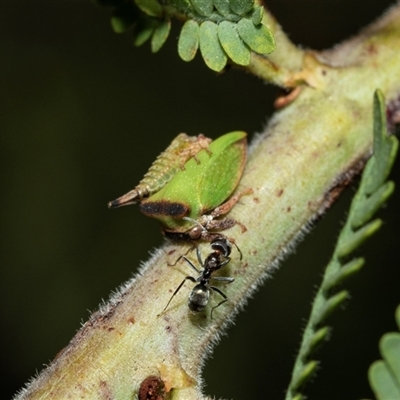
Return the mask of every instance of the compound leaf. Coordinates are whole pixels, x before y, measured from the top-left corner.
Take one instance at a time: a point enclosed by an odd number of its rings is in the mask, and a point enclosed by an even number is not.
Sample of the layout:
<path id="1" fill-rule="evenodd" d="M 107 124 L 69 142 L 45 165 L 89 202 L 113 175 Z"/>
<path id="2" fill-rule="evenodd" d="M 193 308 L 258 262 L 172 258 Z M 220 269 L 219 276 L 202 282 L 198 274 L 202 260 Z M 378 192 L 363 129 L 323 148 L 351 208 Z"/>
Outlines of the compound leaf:
<path id="1" fill-rule="evenodd" d="M 315 347 L 325 336 L 320 339 L 318 332 L 324 319 L 348 297 L 345 290 L 335 293 L 336 285 L 340 284 L 350 276 L 359 271 L 364 263 L 364 259 L 359 258 L 343 262 L 344 258 L 351 256 L 355 249 L 378 229 L 382 223 L 379 219 L 369 222 L 378 208 L 389 196 L 393 191 L 394 184 L 390 182 L 384 183 L 389 173 L 397 151 L 398 143 L 396 137 L 387 137 L 385 103 L 381 92 L 377 90 L 374 95 L 374 118 L 373 155 L 364 169 L 360 185 L 353 199 L 346 222 L 340 233 L 332 258 L 326 269 L 322 283 L 315 297 L 308 323 L 304 332 L 299 353 L 296 360 L 288 390 L 286 396 L 286 400 L 302 399 L 301 386 L 313 375 L 309 368 L 310 358 Z M 386 335 L 381 342 L 381 353 L 385 360 L 374 363 L 369 370 L 370 383 L 379 400 L 400 399 L 400 333 Z M 400 324 L 400 306 L 396 314 Z"/>

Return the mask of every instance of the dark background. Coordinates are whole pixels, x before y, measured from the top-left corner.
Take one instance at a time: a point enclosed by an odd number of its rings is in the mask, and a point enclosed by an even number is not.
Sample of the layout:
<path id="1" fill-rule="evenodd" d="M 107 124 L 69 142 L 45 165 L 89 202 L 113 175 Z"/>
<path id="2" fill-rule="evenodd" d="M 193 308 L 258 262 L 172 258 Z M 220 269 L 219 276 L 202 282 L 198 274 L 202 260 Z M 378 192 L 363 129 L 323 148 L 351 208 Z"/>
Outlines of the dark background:
<path id="1" fill-rule="evenodd" d="M 141 260 L 147 260 L 150 251 L 163 242 L 157 223 L 141 215 L 135 206 L 109 211 L 105 203 L 135 186 L 154 159 L 179 132 L 215 137 L 231 130 L 242 129 L 250 133 L 260 131 L 271 113 L 276 89 L 243 72 L 233 71 L 218 77 L 204 66 L 199 56 L 188 65 L 179 59 L 176 50 L 177 24 L 166 45 L 158 54 L 152 55 L 147 44 L 141 48 L 133 48 L 130 34 L 114 35 L 109 22 L 110 10 L 96 6 L 89 1 L 13 1 L 1 1 L 0 19 L 1 133 L 1 184 L 0 323 L 2 372 L 1 397 L 9 398 L 68 342 L 89 314 L 112 290 L 131 277 Z M 281 399 L 289 381 L 294 358 L 316 286 L 320 281 L 323 267 L 327 263 L 354 189 L 349 189 L 300 246 L 297 251 L 259 291 L 224 337 L 205 367 L 206 392 L 219 397 L 241 399 Z M 397 192 L 380 215 L 385 221 L 383 228 L 362 250 L 368 261 L 362 272 L 346 284 L 352 296 L 342 311 L 336 312 L 329 321 L 334 327 L 332 337 L 319 354 L 323 364 L 319 374 L 307 391 L 311 399 L 348 399 L 372 397 L 366 375 L 369 364 L 379 357 L 378 340 L 383 333 L 396 329 L 393 312 L 400 301 L 400 285 L 398 239 L 400 218 L 397 209 L 400 196 Z M 269 1 L 268 5 L 293 40 L 302 46 L 320 49 L 329 47 L 352 35 L 383 12 L 391 2 L 359 0 L 335 1 Z M 393 178 L 400 176 L 398 161 Z"/>

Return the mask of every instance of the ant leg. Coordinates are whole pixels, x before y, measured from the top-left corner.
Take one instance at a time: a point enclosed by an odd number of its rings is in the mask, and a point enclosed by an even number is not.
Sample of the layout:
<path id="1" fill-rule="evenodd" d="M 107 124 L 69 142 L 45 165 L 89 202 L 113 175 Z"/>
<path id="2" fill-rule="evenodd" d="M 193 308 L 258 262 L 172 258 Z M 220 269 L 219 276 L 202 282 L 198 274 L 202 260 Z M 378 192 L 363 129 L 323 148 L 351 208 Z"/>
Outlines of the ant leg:
<path id="1" fill-rule="evenodd" d="M 230 283 L 234 282 L 235 279 L 232 277 L 224 277 L 218 276 L 216 277 L 210 277 L 210 280 L 213 280 L 222 282 L 226 283 Z M 218 293 L 218 290 L 217 291 Z"/>
<path id="2" fill-rule="evenodd" d="M 200 266 L 203 266 L 204 265 L 202 259 L 201 254 L 199 248 L 199 246 L 197 246 L 196 249 L 197 258 Z"/>
<path id="3" fill-rule="evenodd" d="M 227 302 L 228 298 L 227 297 L 222 291 L 217 288 L 213 286 L 209 286 L 211 289 L 220 294 L 223 298 L 223 300 L 219 302 L 216 306 L 213 307 L 210 314 L 210 318 L 212 319 L 212 317 L 214 310 L 224 303 Z"/>
<path id="4" fill-rule="evenodd" d="M 170 266 L 174 266 L 182 259 L 184 259 L 197 273 L 201 274 L 201 271 L 197 269 L 193 263 L 184 255 L 182 255 L 178 257 L 178 259 L 174 262 L 176 263 L 170 264 L 169 263 L 166 265 Z"/>
<path id="5" fill-rule="evenodd" d="M 189 280 L 195 283 L 196 282 L 195 278 L 191 277 L 192 276 L 187 276 L 180 284 L 177 288 L 173 294 L 165 307 L 159 315 L 166 310 L 168 306 L 174 297 L 179 291 L 183 285 L 186 281 L 187 280 Z"/>
<path id="6" fill-rule="evenodd" d="M 171 263 L 167 263 L 168 266 L 174 266 L 185 256 L 191 251 L 193 250 L 195 246 L 191 246 L 187 251 L 185 254 L 179 256 L 174 263 L 170 264 Z"/>

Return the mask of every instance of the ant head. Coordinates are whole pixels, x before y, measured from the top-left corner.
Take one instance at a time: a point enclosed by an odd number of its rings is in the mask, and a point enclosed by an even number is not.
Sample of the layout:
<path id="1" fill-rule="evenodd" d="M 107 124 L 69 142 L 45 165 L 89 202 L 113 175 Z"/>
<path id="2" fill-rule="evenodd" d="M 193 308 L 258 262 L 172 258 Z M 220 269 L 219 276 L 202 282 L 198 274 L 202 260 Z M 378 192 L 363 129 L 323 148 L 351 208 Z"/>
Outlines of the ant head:
<path id="1" fill-rule="evenodd" d="M 224 236 L 217 236 L 211 243 L 211 248 L 216 251 L 222 254 L 226 257 L 230 255 L 232 248 L 232 246 L 228 239 Z"/>

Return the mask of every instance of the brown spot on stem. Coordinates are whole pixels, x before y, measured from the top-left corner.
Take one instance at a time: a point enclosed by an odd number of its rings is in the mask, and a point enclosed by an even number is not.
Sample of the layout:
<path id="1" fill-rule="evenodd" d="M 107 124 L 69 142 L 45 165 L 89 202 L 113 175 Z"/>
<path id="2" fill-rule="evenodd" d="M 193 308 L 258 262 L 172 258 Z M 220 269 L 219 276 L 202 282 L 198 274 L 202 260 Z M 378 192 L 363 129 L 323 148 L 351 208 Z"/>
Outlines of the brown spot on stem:
<path id="1" fill-rule="evenodd" d="M 367 48 L 367 51 L 370 55 L 374 55 L 378 53 L 378 49 L 376 45 L 371 43 Z"/>
<path id="2" fill-rule="evenodd" d="M 283 189 L 279 189 L 277 192 L 277 197 L 281 197 L 284 192 L 284 190 Z"/>
<path id="3" fill-rule="evenodd" d="M 139 389 L 138 398 L 140 400 L 165 400 L 165 386 L 163 381 L 159 377 L 155 376 L 150 376 L 145 379 L 142 382 Z"/>
<path id="4" fill-rule="evenodd" d="M 109 400 L 113 400 L 115 397 L 113 395 L 111 390 L 106 381 L 100 381 L 100 399 Z"/>

